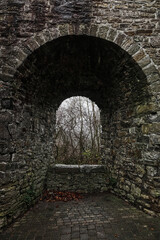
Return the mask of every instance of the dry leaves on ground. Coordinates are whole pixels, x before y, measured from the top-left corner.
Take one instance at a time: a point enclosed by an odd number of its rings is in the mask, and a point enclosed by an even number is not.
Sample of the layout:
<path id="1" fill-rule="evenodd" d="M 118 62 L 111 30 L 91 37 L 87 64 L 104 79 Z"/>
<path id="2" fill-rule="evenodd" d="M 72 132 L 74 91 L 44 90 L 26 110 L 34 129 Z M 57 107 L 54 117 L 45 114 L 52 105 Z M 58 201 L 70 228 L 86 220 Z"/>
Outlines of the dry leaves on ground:
<path id="1" fill-rule="evenodd" d="M 83 196 L 81 194 L 77 193 L 70 192 L 54 191 L 45 191 L 41 199 L 39 200 L 43 201 L 46 200 L 44 201 L 50 202 L 63 201 L 65 202 L 73 200 L 78 201 L 78 200 L 83 198 Z"/>

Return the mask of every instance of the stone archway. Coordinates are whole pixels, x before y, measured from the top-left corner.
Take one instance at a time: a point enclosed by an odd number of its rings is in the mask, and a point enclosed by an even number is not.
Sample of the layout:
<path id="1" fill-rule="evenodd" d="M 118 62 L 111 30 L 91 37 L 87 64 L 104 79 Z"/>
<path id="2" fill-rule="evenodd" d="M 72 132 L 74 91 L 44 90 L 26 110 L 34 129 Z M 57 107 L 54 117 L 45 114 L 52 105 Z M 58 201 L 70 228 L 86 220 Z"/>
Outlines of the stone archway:
<path id="1" fill-rule="evenodd" d="M 12 78 L 15 73 L 17 68 L 22 64 L 26 57 L 30 55 L 31 53 L 44 44 L 53 40 L 59 37 L 70 35 L 84 35 L 98 37 L 112 42 L 116 44 L 129 53 L 142 69 L 146 75 L 149 83 L 151 83 L 157 80 L 158 76 L 157 77 L 158 71 L 155 65 L 152 60 L 146 52 L 141 46 L 141 45 L 134 41 L 134 38 L 126 35 L 126 34 L 107 25 L 100 25 L 102 24 L 97 25 L 93 24 L 87 25 L 79 25 L 79 26 L 71 24 L 65 24 L 61 25 L 58 25 L 53 28 L 45 30 L 37 33 L 32 37 L 25 42 L 20 46 L 16 46 L 11 50 L 10 55 L 10 59 L 9 64 L 5 62 L 2 68 L 2 74 L 1 79 L 5 78 L 10 77 Z"/>
<path id="2" fill-rule="evenodd" d="M 17 69 L 23 62 L 28 63 L 21 70 L 29 73 L 26 79 L 33 76 L 34 69 L 32 57 L 37 50 L 45 49 L 45 45 L 56 41 L 59 45 L 59 39 L 63 40 L 71 35 L 75 44 L 74 36 L 85 40 L 93 37 L 96 44 L 96 39 L 106 41 L 107 47 L 113 50 L 109 53 L 114 53 L 114 48 L 120 53 L 120 59 L 122 59 L 123 54 L 130 55 L 130 64 L 134 63 L 136 67 L 134 73 L 138 72 L 141 77 L 137 79 L 135 86 L 146 90 L 149 97 L 141 103 L 125 105 L 128 100 L 122 101 L 120 112 L 115 108 L 112 112 L 104 110 L 102 114 L 104 134 L 103 138 L 104 146 L 104 161 L 108 164 L 108 168 L 110 172 L 111 180 L 115 180 L 117 184 L 113 191 L 121 196 L 126 198 L 145 209 L 151 209 L 157 212 L 159 211 L 158 199 L 159 189 L 155 189 L 155 185 L 158 181 L 158 170 L 159 172 L 158 154 L 155 149 L 158 144 L 157 132 L 159 125 L 156 119 L 157 115 L 158 105 L 154 95 L 156 92 L 156 81 L 158 77 L 158 73 L 152 61 L 141 47 L 124 34 L 104 25 L 98 26 L 92 25 L 88 27 L 81 25 L 77 29 L 67 24 L 58 26 L 53 29 L 43 31 L 24 43 L 22 47 L 16 47 L 11 54 L 9 63 L 3 67 L 2 79 L 13 81 Z M 22 98 L 14 105 L 11 98 L 6 95 L 2 101 L 2 107 L 9 110 L 6 114 L 4 111 L 4 118 L 7 123 L 4 133 L 4 137 L 9 143 L 9 151 L 12 162 L 11 166 L 14 170 L 7 180 L 4 177 L 4 183 L 6 190 L 11 183 L 13 196 L 17 195 L 19 200 L 15 203 L 9 198 L 5 198 L 3 225 L 5 225 L 9 220 L 23 212 L 27 203 L 28 205 L 38 197 L 43 189 L 48 165 L 53 163 L 53 159 L 48 157 L 52 151 L 54 127 L 54 124 L 50 124 L 55 118 L 55 106 L 48 104 L 37 107 L 37 102 L 34 106 L 25 102 L 21 93 Z M 17 137 L 17 132 L 16 123 L 20 126 L 21 130 L 20 141 L 17 142 L 18 155 L 16 156 L 13 142 Z M 4 89 L 9 86 L 11 87 L 10 92 L 13 91 L 14 82 L 4 86 Z M 113 60 L 111 65 L 116 69 L 117 66 Z M 126 74 L 132 75 L 132 80 L 134 74 L 127 71 Z M 91 92 L 86 92 L 86 97 L 90 96 Z M 17 180 L 20 188 L 16 188 Z M 3 155 L 8 156 L 4 149 Z M 113 100 L 113 95 L 107 103 Z M 144 84 L 140 87 L 141 79 Z M 29 57 L 32 61 L 26 62 Z M 113 87 L 116 90 L 116 81 Z M 39 58 L 35 60 L 38 65 Z M 19 82 L 15 81 L 16 87 Z M 92 99 L 97 96 L 93 94 Z M 115 101 L 113 106 L 117 107 Z M 139 98 L 138 93 L 135 98 Z M 47 145 L 44 140 L 46 137 Z M 100 96 L 98 101 L 101 102 Z M 134 111 L 130 111 L 132 107 Z M 14 115 L 11 111 L 14 110 Z"/>

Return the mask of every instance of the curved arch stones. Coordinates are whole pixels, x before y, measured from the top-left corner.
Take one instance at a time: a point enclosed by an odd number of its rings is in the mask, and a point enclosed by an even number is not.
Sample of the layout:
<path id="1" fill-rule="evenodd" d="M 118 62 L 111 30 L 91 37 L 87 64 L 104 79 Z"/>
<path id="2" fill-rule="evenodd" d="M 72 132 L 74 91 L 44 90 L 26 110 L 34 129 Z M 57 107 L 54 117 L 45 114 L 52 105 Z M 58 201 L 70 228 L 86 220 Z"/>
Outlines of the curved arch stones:
<path id="1" fill-rule="evenodd" d="M 152 60 L 142 47 L 142 46 L 134 41 L 133 37 L 128 36 L 121 31 L 115 29 L 106 25 L 79 25 L 78 29 L 74 25 L 66 24 L 58 25 L 53 28 L 41 31 L 42 32 L 37 33 L 30 38 L 26 42 L 22 42 L 21 45 L 14 47 L 10 54 L 10 59 L 9 63 L 5 64 L 2 68 L 1 78 L 9 79 L 14 77 L 14 75 L 17 69 L 30 54 L 35 50 L 44 44 L 55 39 L 63 36 L 72 35 L 85 35 L 97 37 L 110 41 L 116 44 L 131 55 L 132 57 L 138 64 L 146 75 L 148 83 L 151 84 L 159 79 L 159 73 L 155 65 Z"/>

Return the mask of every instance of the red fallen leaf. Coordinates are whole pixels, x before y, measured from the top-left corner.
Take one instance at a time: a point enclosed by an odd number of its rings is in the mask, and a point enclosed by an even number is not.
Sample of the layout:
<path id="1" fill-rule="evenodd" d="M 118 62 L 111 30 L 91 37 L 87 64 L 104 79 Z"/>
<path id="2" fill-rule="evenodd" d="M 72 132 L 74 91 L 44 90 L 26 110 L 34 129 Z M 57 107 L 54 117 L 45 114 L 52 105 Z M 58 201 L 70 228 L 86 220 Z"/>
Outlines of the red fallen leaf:
<path id="1" fill-rule="evenodd" d="M 60 205 L 56 205 L 56 208 L 60 207 L 58 206 Z"/>
<path id="2" fill-rule="evenodd" d="M 40 199 L 45 200 L 48 202 L 63 201 L 65 202 L 73 200 L 78 201 L 78 200 L 83 198 L 83 196 L 78 193 L 69 192 L 53 191 L 45 191 L 42 198 Z"/>
<path id="3" fill-rule="evenodd" d="M 118 238 L 119 237 L 118 234 L 115 234 L 114 237 Z"/>

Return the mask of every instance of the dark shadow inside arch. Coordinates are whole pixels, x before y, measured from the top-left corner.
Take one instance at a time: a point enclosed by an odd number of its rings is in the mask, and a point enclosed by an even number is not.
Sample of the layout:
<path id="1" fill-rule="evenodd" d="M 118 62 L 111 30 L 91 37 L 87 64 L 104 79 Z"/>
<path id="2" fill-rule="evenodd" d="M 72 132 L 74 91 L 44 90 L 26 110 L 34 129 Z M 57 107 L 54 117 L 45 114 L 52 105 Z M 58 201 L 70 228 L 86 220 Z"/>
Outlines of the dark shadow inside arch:
<path id="1" fill-rule="evenodd" d="M 124 104 L 131 104 L 135 105 L 144 102 L 148 98 L 146 77 L 141 69 L 131 56 L 114 43 L 94 37 L 82 36 L 68 36 L 59 38 L 44 45 L 38 49 L 27 58 L 23 64 L 18 70 L 16 77 L 22 82 L 21 88 L 25 91 L 25 97 L 27 102 L 32 102 L 43 105 L 44 104 L 59 104 L 66 98 L 79 95 L 88 97 L 97 103 L 100 108 L 104 108 L 110 112 L 124 106 Z"/>

